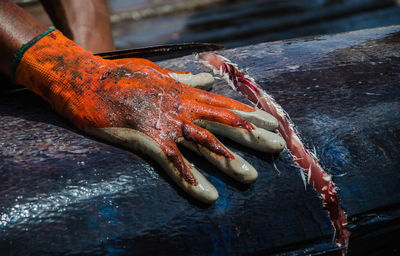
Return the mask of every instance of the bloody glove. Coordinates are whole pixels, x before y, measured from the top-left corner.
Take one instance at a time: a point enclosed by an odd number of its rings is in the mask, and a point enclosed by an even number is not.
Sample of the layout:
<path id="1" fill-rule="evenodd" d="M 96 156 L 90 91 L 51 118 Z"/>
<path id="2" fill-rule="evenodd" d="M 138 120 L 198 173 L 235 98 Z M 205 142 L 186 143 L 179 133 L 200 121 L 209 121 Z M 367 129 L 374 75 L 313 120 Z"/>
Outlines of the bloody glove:
<path id="1" fill-rule="evenodd" d="M 266 152 L 280 152 L 286 143 L 276 134 L 265 129 L 274 130 L 277 126 L 277 121 L 267 113 L 253 108 L 228 98 L 188 86 L 182 83 L 204 86 L 214 81 L 210 74 L 200 74 L 196 75 L 164 69 L 145 59 L 106 60 L 93 55 L 65 37 L 57 30 L 44 33 L 23 46 L 16 55 L 13 65 L 13 77 L 16 83 L 21 84 L 38 94 L 51 104 L 54 109 L 84 131 L 112 143 L 143 152 L 157 161 L 177 184 L 195 198 L 207 203 L 215 201 L 218 197 L 218 192 L 179 152 L 177 145 L 179 143 L 199 153 L 220 169 L 233 178 L 244 183 L 252 183 L 257 177 L 257 173 L 251 165 L 225 147 L 211 132 L 229 137 L 238 142 L 249 147 Z"/>

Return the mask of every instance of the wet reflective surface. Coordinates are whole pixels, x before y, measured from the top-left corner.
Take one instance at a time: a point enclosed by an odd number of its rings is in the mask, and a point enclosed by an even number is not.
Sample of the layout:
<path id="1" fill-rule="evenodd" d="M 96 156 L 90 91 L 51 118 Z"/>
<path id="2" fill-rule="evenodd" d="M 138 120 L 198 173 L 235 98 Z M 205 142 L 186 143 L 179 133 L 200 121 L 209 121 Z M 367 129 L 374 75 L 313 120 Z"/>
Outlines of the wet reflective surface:
<path id="1" fill-rule="evenodd" d="M 186 197 L 152 161 L 145 157 L 94 140 L 82 134 L 58 116 L 39 98 L 26 91 L 16 93 L 2 92 L 0 99 L 0 178 L 0 250 L 11 255 L 72 255 L 76 254 L 121 255 L 160 253 L 179 255 L 220 255 L 277 253 L 295 251 L 299 254 L 310 253 L 336 248 L 332 243 L 333 231 L 317 193 L 309 186 L 305 189 L 298 169 L 292 166 L 287 152 L 274 156 L 251 151 L 223 139 L 224 143 L 258 169 L 259 177 L 256 183 L 248 187 L 238 184 L 195 155 L 185 151 L 187 156 L 218 189 L 221 198 L 213 205 L 208 207 L 197 203 Z M 400 61 L 399 26 L 384 29 L 263 44 L 219 52 L 243 68 L 277 100 L 291 116 L 307 146 L 315 151 L 325 169 L 334 175 L 334 180 L 340 189 L 342 204 L 349 216 L 354 239 L 350 241 L 350 253 L 358 254 L 375 247 L 358 230 L 365 231 L 378 242 L 383 234 L 398 234 L 400 214 L 398 206 L 400 202 L 399 144 L 400 134 Z M 165 67 L 196 72 L 207 71 L 193 56 L 160 62 Z M 219 79 L 212 91 L 246 101 Z M 397 236 L 383 238 L 388 243 Z"/>
<path id="2" fill-rule="evenodd" d="M 232 48 L 251 44 L 313 35 L 330 34 L 349 31 L 400 24 L 400 8 L 397 0 L 286 0 L 252 0 L 248 1 L 240 0 L 233 1 L 225 0 L 210 0 L 204 1 L 186 0 L 184 4 L 180 4 L 181 0 L 155 1 L 150 0 L 138 1 L 120 1 L 110 1 L 113 24 L 113 33 L 117 48 L 126 48 L 150 45 L 172 43 L 210 42 L 221 44 L 228 48 Z M 210 5 L 206 8 L 199 8 L 201 4 Z M 167 12 L 171 15 L 159 15 Z M 160 7 L 161 1 L 164 6 Z"/>

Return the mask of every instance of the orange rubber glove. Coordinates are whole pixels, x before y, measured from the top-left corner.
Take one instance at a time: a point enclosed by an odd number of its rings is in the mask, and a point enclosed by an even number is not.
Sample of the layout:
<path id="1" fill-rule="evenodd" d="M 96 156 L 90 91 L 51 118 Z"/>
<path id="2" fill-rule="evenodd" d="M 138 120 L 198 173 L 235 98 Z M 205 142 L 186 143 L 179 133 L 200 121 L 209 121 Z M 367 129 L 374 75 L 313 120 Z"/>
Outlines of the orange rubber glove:
<path id="1" fill-rule="evenodd" d="M 189 148 L 198 152 L 223 171 L 240 182 L 251 183 L 257 178 L 257 173 L 251 165 L 225 147 L 210 131 L 229 137 L 243 144 L 264 152 L 280 152 L 286 143 L 278 135 L 262 128 L 272 130 L 277 128 L 277 121 L 268 114 L 228 98 L 187 86 L 179 81 L 195 85 L 206 85 L 213 81 L 212 76 L 208 74 L 193 75 L 189 73 L 177 72 L 162 68 L 150 61 L 141 59 L 106 60 L 94 55 L 63 36 L 61 32 L 56 30 L 46 32 L 22 47 L 16 55 L 13 65 L 13 77 L 16 83 L 23 85 L 41 96 L 52 105 L 54 109 L 84 131 L 92 135 L 106 140 L 112 143 L 144 152 L 157 161 L 168 173 L 176 183 L 191 195 L 204 202 L 210 203 L 218 199 L 218 192 L 179 152 L 177 143 L 181 143 Z"/>

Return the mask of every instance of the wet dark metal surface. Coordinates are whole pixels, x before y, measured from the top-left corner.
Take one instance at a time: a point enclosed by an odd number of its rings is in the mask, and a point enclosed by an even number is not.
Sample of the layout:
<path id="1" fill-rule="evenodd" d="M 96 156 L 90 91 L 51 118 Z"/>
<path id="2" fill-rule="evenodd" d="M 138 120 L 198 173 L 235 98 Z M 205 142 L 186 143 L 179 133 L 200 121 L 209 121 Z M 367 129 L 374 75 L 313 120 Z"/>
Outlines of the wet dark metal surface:
<path id="1" fill-rule="evenodd" d="M 213 206 L 200 205 L 185 196 L 152 161 L 142 156 L 91 139 L 83 135 L 57 115 L 39 98 L 26 91 L 0 94 L 0 195 L 0 251 L 13 255 L 79 254 L 120 255 L 159 253 L 175 255 L 230 255 L 284 253 L 304 254 L 334 249 L 332 228 L 317 193 L 309 186 L 305 189 L 298 169 L 292 166 L 287 153 L 276 156 L 251 151 L 223 139 L 226 144 L 256 167 L 259 171 L 259 179 L 251 187 L 242 187 L 197 156 L 186 152 L 187 157 L 199 167 L 220 192 L 220 198 Z M 307 146 L 314 149 L 323 166 L 334 175 L 334 180 L 340 189 L 341 203 L 348 214 L 353 235 L 350 241 L 350 254 L 381 252 L 382 243 L 391 252 L 390 242 L 394 242 L 400 231 L 400 146 L 400 26 L 388 28 L 270 43 L 219 52 L 243 68 L 277 100 L 291 116 Z M 208 71 L 192 56 L 160 62 L 165 67 L 195 72 Z M 219 79 L 212 91 L 246 101 Z M 272 163 L 274 157 L 277 169 Z"/>
<path id="2" fill-rule="evenodd" d="M 400 24 L 400 7 L 396 0 L 269 0 L 241 0 L 227 1 L 214 1 L 221 3 L 199 10 L 183 11 L 167 16 L 150 16 L 146 19 L 135 20 L 141 14 L 135 12 L 121 13 L 114 13 L 114 19 L 120 21 L 113 24 L 113 31 L 116 47 L 120 49 L 158 44 L 170 44 L 188 42 L 209 42 L 222 44 L 227 48 L 231 48 L 264 42 L 313 35 L 330 34 L 361 29 L 379 27 Z M 122 1 L 111 3 L 111 9 L 118 10 L 114 7 Z M 118 19 L 119 16 L 133 18 L 129 19 Z M 161 9 L 173 10 L 165 7 Z M 129 5 L 133 5 L 131 0 Z"/>

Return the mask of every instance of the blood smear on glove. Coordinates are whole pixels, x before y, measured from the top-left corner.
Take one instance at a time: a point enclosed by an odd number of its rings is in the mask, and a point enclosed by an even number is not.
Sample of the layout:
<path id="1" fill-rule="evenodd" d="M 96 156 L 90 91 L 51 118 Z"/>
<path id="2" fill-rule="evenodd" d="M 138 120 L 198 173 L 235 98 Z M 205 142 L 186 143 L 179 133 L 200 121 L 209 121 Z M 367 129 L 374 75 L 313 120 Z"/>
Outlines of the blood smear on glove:
<path id="1" fill-rule="evenodd" d="M 307 149 L 302 142 L 294 125 L 287 114 L 280 105 L 276 103 L 274 99 L 269 95 L 252 79 L 245 75 L 238 69 L 236 65 L 232 63 L 225 57 L 211 53 L 206 53 L 199 56 L 207 67 L 211 67 L 215 72 L 219 72 L 235 90 L 240 92 L 259 108 L 273 115 L 279 121 L 278 131 L 284 139 L 288 150 L 292 157 L 294 163 L 300 168 L 307 177 L 308 182 L 312 184 L 315 190 L 319 192 L 322 198 L 323 202 L 327 209 L 333 226 L 335 230 L 336 238 L 336 242 L 339 247 L 347 247 L 350 233 L 347 227 L 347 217 L 340 204 L 337 192 L 337 188 L 331 179 L 331 177 L 320 165 L 316 156 Z"/>

